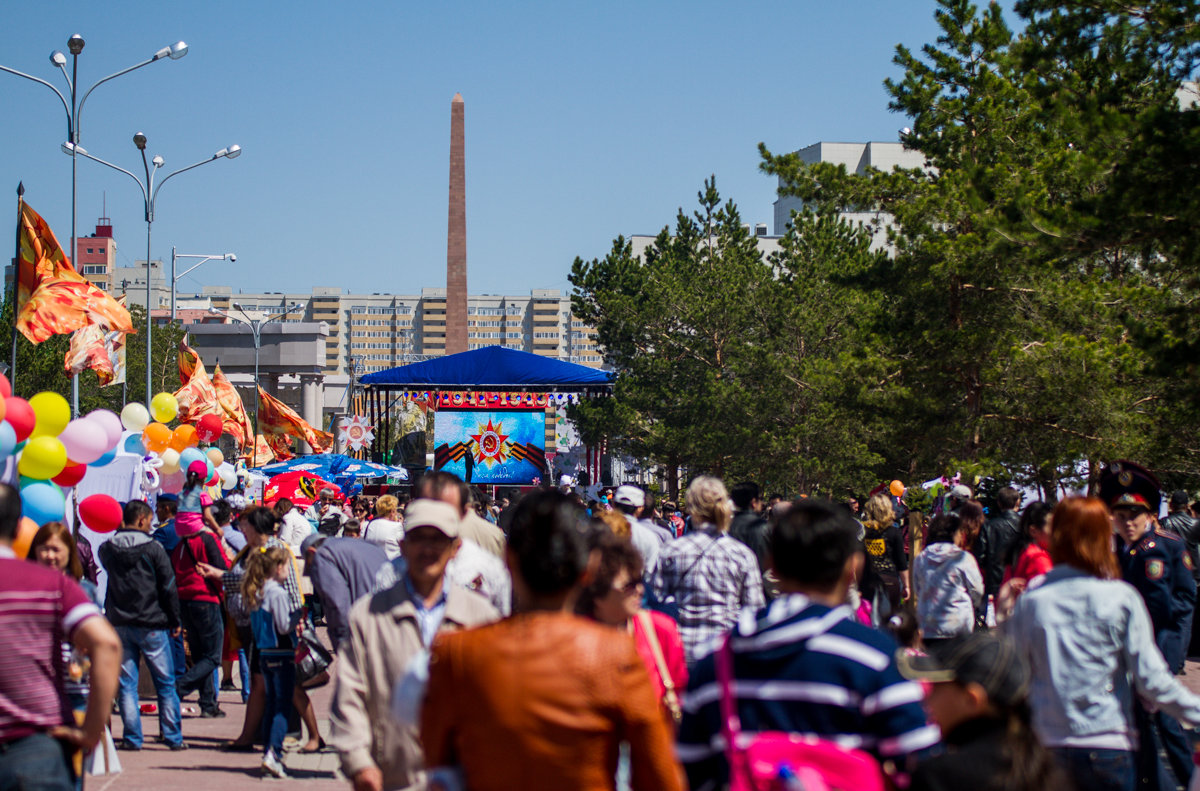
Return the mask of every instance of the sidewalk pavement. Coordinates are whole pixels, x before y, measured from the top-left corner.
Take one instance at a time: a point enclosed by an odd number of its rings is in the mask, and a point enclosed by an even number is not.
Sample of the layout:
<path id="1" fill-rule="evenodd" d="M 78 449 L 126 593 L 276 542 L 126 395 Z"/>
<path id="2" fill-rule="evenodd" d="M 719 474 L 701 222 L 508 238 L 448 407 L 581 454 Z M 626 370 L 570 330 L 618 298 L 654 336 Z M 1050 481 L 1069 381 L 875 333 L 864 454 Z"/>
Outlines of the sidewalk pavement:
<path id="1" fill-rule="evenodd" d="M 201 719 L 195 693 L 183 702 L 182 731 L 189 750 L 176 752 L 157 742 L 158 726 L 157 715 L 142 715 L 144 746 L 140 752 L 117 752 L 123 769 L 119 774 L 85 778 L 86 791 L 149 791 L 193 789 L 219 789 L 223 791 L 251 791 L 281 781 L 260 779 L 261 753 L 227 753 L 219 751 L 220 745 L 237 737 L 241 729 L 245 710 L 239 692 L 220 692 L 220 706 L 228 715 L 218 719 Z M 285 754 L 285 765 L 292 780 L 283 782 L 289 785 L 301 780 L 305 788 L 314 791 L 348 791 L 350 785 L 339 772 L 337 755 L 331 751 L 304 755 L 293 749 Z M 333 688 L 330 684 L 309 693 L 317 714 L 321 735 L 328 738 L 328 717 Z M 121 720 L 115 714 L 112 720 L 113 740 L 121 739 Z M 142 703 L 153 702 L 143 698 Z"/>

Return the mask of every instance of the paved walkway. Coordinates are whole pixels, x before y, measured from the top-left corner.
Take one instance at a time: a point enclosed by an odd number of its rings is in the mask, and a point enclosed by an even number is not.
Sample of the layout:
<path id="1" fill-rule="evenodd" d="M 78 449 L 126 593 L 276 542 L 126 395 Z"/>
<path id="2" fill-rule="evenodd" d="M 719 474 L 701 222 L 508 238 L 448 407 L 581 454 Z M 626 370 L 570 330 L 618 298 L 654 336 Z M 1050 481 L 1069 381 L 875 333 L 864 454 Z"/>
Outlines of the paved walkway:
<path id="1" fill-rule="evenodd" d="M 263 784 L 281 782 L 260 779 L 261 753 L 223 753 L 218 747 L 240 734 L 245 709 L 239 692 L 221 692 L 219 706 L 228 713 L 224 719 L 203 719 L 198 716 L 199 709 L 195 693 L 184 701 L 183 732 L 189 751 L 173 752 L 155 740 L 158 734 L 157 715 L 142 715 L 145 748 L 137 752 L 118 752 L 123 771 L 118 774 L 86 778 L 86 791 L 149 791 L 195 789 L 219 789 L 223 791 L 245 791 L 263 788 Z M 338 771 L 337 755 L 331 751 L 307 755 L 293 750 L 286 753 L 285 764 L 292 779 L 284 784 L 303 781 L 303 786 L 314 791 L 346 791 L 350 787 Z M 332 685 L 310 692 L 323 736 L 328 736 L 328 717 Z M 120 717 L 113 716 L 114 740 L 121 736 Z"/>

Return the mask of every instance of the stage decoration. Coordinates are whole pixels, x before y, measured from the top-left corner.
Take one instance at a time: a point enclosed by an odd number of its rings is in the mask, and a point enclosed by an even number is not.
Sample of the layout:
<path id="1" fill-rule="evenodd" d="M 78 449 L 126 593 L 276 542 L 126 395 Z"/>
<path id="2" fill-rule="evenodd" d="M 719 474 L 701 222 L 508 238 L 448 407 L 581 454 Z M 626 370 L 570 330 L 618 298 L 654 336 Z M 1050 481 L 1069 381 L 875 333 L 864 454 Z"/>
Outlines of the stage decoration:
<path id="1" fill-rule="evenodd" d="M 339 442 L 356 451 L 369 447 L 372 443 L 375 437 L 372 427 L 364 416 L 357 415 L 341 419 L 339 427 Z"/>
<path id="2" fill-rule="evenodd" d="M 447 410 L 439 411 L 435 426 L 435 467 L 455 474 L 469 483 L 488 484 L 530 484 L 533 479 L 543 475 L 545 468 L 545 410 Z"/>

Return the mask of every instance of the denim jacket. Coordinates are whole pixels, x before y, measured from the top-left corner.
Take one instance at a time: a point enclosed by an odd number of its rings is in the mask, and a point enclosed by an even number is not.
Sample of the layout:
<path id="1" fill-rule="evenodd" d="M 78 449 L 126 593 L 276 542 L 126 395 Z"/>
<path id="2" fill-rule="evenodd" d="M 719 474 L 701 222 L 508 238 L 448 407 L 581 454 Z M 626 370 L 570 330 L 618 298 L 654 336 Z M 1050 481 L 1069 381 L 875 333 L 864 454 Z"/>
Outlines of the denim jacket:
<path id="1" fill-rule="evenodd" d="M 1103 580 L 1069 566 L 1057 566 L 1021 596 L 1005 630 L 1025 653 L 1033 670 L 1030 692 L 1034 728 L 1045 746 L 1061 746 L 1071 740 L 1109 734 L 1124 736 L 1134 745 L 1133 693 L 1154 709 L 1162 709 L 1192 727 L 1200 726 L 1200 698 L 1183 687 L 1172 675 L 1156 645 L 1145 605 L 1135 588 L 1120 580 Z"/>

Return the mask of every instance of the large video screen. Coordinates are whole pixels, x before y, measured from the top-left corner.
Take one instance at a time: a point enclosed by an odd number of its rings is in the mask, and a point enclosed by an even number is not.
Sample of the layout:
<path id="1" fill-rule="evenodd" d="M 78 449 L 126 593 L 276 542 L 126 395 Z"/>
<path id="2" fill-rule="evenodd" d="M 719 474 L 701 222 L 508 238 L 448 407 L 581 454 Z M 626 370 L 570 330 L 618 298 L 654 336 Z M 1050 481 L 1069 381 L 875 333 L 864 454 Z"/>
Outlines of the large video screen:
<path id="1" fill-rule="evenodd" d="M 471 484 L 498 485 L 528 485 L 545 475 L 545 410 L 454 410 L 440 409 L 435 415 L 435 469 L 451 472 Z"/>

